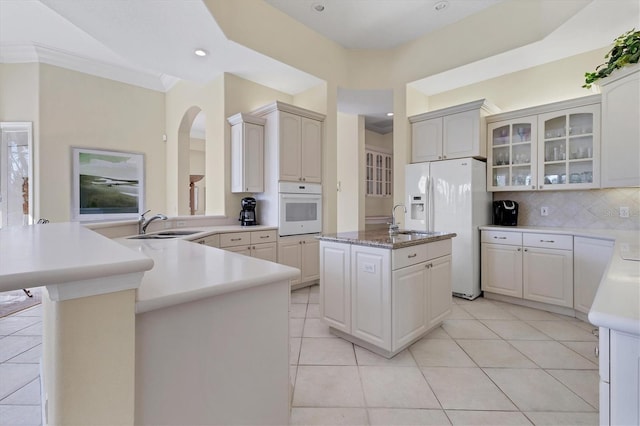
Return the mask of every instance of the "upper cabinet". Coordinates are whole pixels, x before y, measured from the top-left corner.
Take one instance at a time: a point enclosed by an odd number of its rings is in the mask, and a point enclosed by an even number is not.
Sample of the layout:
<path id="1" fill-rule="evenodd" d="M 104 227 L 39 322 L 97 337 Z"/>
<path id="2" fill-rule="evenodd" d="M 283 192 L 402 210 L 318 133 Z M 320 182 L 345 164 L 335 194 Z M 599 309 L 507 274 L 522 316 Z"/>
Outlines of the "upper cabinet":
<path id="1" fill-rule="evenodd" d="M 485 119 L 487 115 L 497 113 L 499 109 L 483 99 L 465 104 L 408 117 L 412 128 L 412 163 L 420 162 L 469 157 L 486 158 Z"/>
<path id="2" fill-rule="evenodd" d="M 488 164 L 487 184 L 490 191 L 545 190 L 598 188 L 600 172 L 600 95 L 595 95 L 577 99 L 495 115 L 487 118 Z"/>
<path id="3" fill-rule="evenodd" d="M 240 113 L 228 118 L 228 121 L 231 125 L 231 191 L 235 193 L 240 192 L 251 192 L 255 193 L 264 191 L 264 119 L 246 114 Z"/>
<path id="4" fill-rule="evenodd" d="M 277 180 L 286 181 L 295 181 L 313 183 L 321 183 L 322 171 L 321 167 L 323 128 L 324 115 L 280 102 L 274 102 L 251 113 L 266 119 L 266 147 L 267 167 L 273 174 L 277 173 Z"/>
<path id="5" fill-rule="evenodd" d="M 365 195 L 369 197 L 392 197 L 392 174 L 393 158 L 392 154 L 382 152 L 374 149 L 365 148 L 366 168 Z"/>
<path id="6" fill-rule="evenodd" d="M 618 70 L 600 82 L 602 97 L 602 141 L 603 147 L 601 159 L 601 184 L 602 188 L 615 187 L 640 187 L 640 64 Z"/>

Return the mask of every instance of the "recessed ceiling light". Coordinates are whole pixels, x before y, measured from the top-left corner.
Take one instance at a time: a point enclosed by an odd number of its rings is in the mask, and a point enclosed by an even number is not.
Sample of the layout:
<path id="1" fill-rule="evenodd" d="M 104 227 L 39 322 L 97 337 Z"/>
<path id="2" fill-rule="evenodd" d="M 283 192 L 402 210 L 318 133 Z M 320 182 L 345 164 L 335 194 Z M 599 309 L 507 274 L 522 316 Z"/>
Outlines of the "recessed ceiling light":
<path id="1" fill-rule="evenodd" d="M 437 2 L 434 6 L 434 9 L 437 11 L 441 11 L 445 9 L 449 6 L 449 2 L 445 0 Z"/>
<path id="2" fill-rule="evenodd" d="M 393 112 L 389 112 L 385 114 L 387 115 L 386 116 L 390 117 L 394 116 L 394 113 Z"/>
<path id="3" fill-rule="evenodd" d="M 196 49 L 194 52 L 195 55 L 201 57 L 203 57 L 207 55 L 209 53 L 203 49 Z"/>
<path id="4" fill-rule="evenodd" d="M 322 12 L 325 10 L 325 6 L 323 4 L 319 3 L 316 3 L 312 4 L 312 9 L 316 11 L 317 12 Z"/>

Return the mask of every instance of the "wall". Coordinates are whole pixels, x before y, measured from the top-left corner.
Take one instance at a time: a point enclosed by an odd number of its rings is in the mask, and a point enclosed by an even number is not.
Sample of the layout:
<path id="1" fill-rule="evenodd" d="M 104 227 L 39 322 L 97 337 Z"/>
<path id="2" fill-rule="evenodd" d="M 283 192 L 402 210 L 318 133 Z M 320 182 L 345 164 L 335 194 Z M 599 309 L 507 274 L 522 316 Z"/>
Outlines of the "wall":
<path id="1" fill-rule="evenodd" d="M 33 193 L 33 217 L 36 222 L 41 216 L 40 211 L 40 185 L 36 183 L 40 180 L 39 166 L 41 157 L 38 148 L 40 131 L 39 108 L 39 75 L 40 65 L 35 63 L 27 64 L 0 64 L 0 121 L 9 122 L 14 121 L 33 122 L 33 144 L 34 150 L 32 154 L 33 162 L 33 184 L 30 189 Z"/>
<path id="2" fill-rule="evenodd" d="M 618 188 L 614 189 L 589 190 L 581 191 L 550 191 L 514 192 L 494 192 L 494 200 L 501 200 L 510 199 L 519 203 L 518 225 L 601 229 L 640 230 L 640 190 L 636 188 Z M 619 218 L 619 206 L 626 206 L 630 208 L 630 218 Z M 548 216 L 540 216 L 540 209 L 544 206 L 548 207 Z"/>
<path id="3" fill-rule="evenodd" d="M 365 225 L 365 194 L 364 181 L 365 177 L 364 158 L 365 133 L 364 128 L 364 117 L 350 114 L 338 113 L 337 128 L 337 141 L 338 153 L 337 162 L 335 166 L 338 184 L 337 199 L 337 232 L 346 232 L 363 230 Z M 334 188 L 329 188 L 325 185 L 325 191 L 330 191 Z"/>
<path id="4" fill-rule="evenodd" d="M 189 165 L 189 175 L 205 175 L 206 167 L 205 161 L 206 161 L 205 139 L 191 138 L 190 142 Z M 203 215 L 205 212 L 205 193 L 206 189 L 205 184 L 205 178 L 194 184 L 198 190 L 197 193 L 197 208 L 194 213 L 196 215 Z"/>
<path id="5" fill-rule="evenodd" d="M 79 147 L 138 152 L 145 154 L 145 188 L 146 208 L 155 211 L 164 211 L 166 203 L 164 179 L 165 173 L 164 120 L 164 94 L 150 90 L 41 63 L 39 81 L 39 136 L 35 147 L 40 158 L 38 170 L 40 175 L 35 181 L 39 187 L 40 215 L 54 221 L 68 221 L 70 217 L 71 183 L 71 147 Z"/>

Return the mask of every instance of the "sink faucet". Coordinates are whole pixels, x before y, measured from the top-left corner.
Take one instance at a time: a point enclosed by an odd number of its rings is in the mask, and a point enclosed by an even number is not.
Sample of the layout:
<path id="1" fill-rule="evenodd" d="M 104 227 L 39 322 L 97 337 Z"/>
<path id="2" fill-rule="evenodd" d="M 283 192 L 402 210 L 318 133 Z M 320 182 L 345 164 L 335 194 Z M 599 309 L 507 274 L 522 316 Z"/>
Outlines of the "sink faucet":
<path id="1" fill-rule="evenodd" d="M 397 234 L 399 227 L 395 217 L 395 211 L 397 207 L 403 207 L 405 215 L 407 211 L 406 208 L 404 204 L 396 204 L 392 209 L 392 221 L 389 225 L 389 234 L 393 235 Z"/>
<path id="2" fill-rule="evenodd" d="M 150 223 L 156 219 L 167 220 L 167 216 L 166 216 L 162 214 L 157 214 L 148 219 L 147 219 L 143 216 L 152 210 L 147 210 L 147 211 L 141 214 L 138 219 L 138 234 L 142 235 L 146 233 L 146 230 Z"/>

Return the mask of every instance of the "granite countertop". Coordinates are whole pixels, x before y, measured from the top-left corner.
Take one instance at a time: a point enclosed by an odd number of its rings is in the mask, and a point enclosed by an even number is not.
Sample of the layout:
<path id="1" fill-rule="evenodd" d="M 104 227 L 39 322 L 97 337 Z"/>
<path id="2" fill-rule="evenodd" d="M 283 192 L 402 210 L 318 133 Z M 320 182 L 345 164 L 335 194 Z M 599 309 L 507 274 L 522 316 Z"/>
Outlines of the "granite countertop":
<path id="1" fill-rule="evenodd" d="M 433 232 L 411 231 L 401 230 L 397 235 L 390 235 L 387 229 L 363 231 L 346 232 L 333 234 L 323 234 L 316 237 L 320 240 L 359 245 L 392 249 L 396 249 L 448 239 L 455 237 L 457 234 L 449 232 Z"/>

